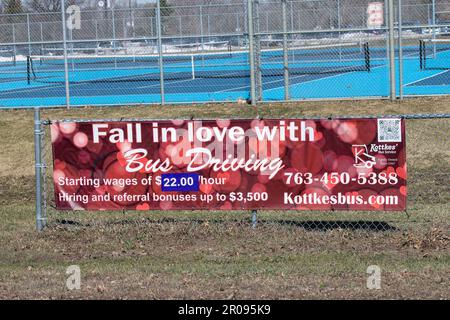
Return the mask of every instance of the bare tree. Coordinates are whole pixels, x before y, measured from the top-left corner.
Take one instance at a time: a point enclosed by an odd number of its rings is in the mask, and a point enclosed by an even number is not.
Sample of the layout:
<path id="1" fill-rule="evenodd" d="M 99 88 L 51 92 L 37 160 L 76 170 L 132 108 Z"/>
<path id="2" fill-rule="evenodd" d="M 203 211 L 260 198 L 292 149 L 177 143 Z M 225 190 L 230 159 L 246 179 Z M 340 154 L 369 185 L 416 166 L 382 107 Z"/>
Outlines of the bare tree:
<path id="1" fill-rule="evenodd" d="M 61 0 L 29 0 L 28 5 L 32 11 L 39 12 L 57 12 L 61 11 Z M 85 0 L 67 0 L 66 2 L 66 6 L 74 5 L 78 5 L 82 6 L 84 4 Z"/>
<path id="2" fill-rule="evenodd" d="M 22 13 L 23 11 L 23 7 L 21 1 L 22 0 L 5 0 L 4 3 L 4 9 L 5 13 L 10 14 Z"/>

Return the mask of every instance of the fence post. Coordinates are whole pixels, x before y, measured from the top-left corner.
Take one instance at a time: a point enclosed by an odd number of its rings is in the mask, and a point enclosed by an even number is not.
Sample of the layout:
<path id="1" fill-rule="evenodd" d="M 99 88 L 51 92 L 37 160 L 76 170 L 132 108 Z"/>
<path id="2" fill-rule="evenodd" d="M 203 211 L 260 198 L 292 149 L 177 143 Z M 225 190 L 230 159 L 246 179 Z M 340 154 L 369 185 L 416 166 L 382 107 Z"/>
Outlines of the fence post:
<path id="1" fill-rule="evenodd" d="M 289 77 L 289 70 L 288 51 L 288 47 L 287 34 L 288 30 L 287 25 L 287 0 L 282 0 L 282 4 L 283 36 L 283 51 L 284 85 L 284 100 L 287 101 L 290 99 L 290 95 L 289 88 L 290 90 Z"/>
<path id="2" fill-rule="evenodd" d="M 339 31 L 338 33 L 339 43 L 341 40 L 341 31 L 340 31 L 342 26 L 341 19 L 341 5 L 340 0 L 337 0 L 337 27 Z M 339 50 L 340 57 L 341 55 L 342 50 Z"/>
<path id="3" fill-rule="evenodd" d="M 99 23 L 97 19 L 95 22 L 95 31 L 96 47 L 98 48 L 100 43 L 99 43 L 98 39 L 99 41 L 98 25 L 98 24 Z"/>
<path id="4" fill-rule="evenodd" d="M 211 31 L 210 20 L 210 14 L 207 14 L 207 34 L 208 36 L 211 35 Z"/>
<path id="5" fill-rule="evenodd" d="M 398 49 L 399 77 L 399 99 L 403 101 L 403 58 L 402 37 L 402 1 L 398 0 Z"/>
<path id="6" fill-rule="evenodd" d="M 15 25 L 13 22 L 12 27 L 12 36 L 13 44 L 14 42 L 13 49 L 16 56 L 17 54 L 17 45 L 15 44 L 16 42 L 15 29 Z"/>
<path id="7" fill-rule="evenodd" d="M 341 29 L 341 7 L 340 0 L 337 0 L 337 26 L 340 31 Z M 341 33 L 339 30 L 339 40 L 340 38 Z"/>
<path id="8" fill-rule="evenodd" d="M 34 112 L 34 133 L 35 155 L 35 162 L 36 192 L 36 227 L 38 231 L 42 231 L 45 225 L 44 220 L 42 216 L 42 209 L 43 205 L 42 200 L 42 166 L 41 145 L 42 125 L 40 117 L 40 109 L 35 107 Z"/>
<path id="9" fill-rule="evenodd" d="M 386 71 L 387 71 L 386 77 L 389 78 L 390 76 L 389 61 L 390 57 L 389 44 L 389 21 L 388 23 L 389 18 L 388 1 L 390 0 L 384 0 L 384 29 L 385 35 L 386 61 L 387 67 Z M 388 92 L 387 95 L 389 95 L 390 88 L 390 83 L 388 80 L 387 85 L 389 88 L 387 88 Z"/>
<path id="10" fill-rule="evenodd" d="M 70 109 L 70 96 L 69 77 L 68 63 L 67 48 L 67 34 L 66 30 L 67 24 L 66 26 L 65 5 L 65 0 L 61 0 L 61 9 L 62 21 L 63 43 L 64 67 L 65 83 L 66 107 Z"/>
<path id="11" fill-rule="evenodd" d="M 261 24 L 260 7 L 260 0 L 252 0 L 253 4 L 253 9 L 254 11 L 252 16 L 253 20 L 254 47 L 255 61 L 255 82 L 256 100 L 258 101 L 262 100 L 263 93 L 262 82 L 262 73 L 261 67 L 262 69 L 261 52 L 261 43 L 260 28 Z"/>
<path id="12" fill-rule="evenodd" d="M 40 32 L 41 42 L 44 42 L 43 29 L 43 24 L 41 21 L 40 26 Z M 41 43 L 41 48 L 42 52 L 44 48 L 44 45 L 45 44 Z"/>
<path id="13" fill-rule="evenodd" d="M 112 28 L 113 46 L 113 54 L 117 53 L 116 52 L 116 45 L 117 47 L 116 40 L 116 31 L 115 14 L 114 7 L 112 7 L 111 10 L 111 16 Z"/>
<path id="14" fill-rule="evenodd" d="M 28 47 L 28 55 L 32 56 L 31 55 L 31 37 L 30 20 L 29 13 L 27 13 L 27 31 Z"/>
<path id="15" fill-rule="evenodd" d="M 201 51 L 203 54 L 204 50 L 204 41 L 203 24 L 203 7 L 201 4 L 199 8 L 200 22 L 200 26 L 201 44 Z"/>
<path id="16" fill-rule="evenodd" d="M 255 229 L 257 225 L 257 210 L 252 210 L 252 228 Z"/>
<path id="17" fill-rule="evenodd" d="M 157 29 L 158 47 L 159 61 L 160 83 L 161 104 L 164 105 L 165 103 L 164 81 L 163 57 L 162 46 L 162 29 L 161 16 L 161 12 L 160 1 L 157 1 L 157 10 L 156 15 L 157 21 L 156 19 Z"/>
<path id="18" fill-rule="evenodd" d="M 291 30 L 292 30 L 296 29 L 294 27 L 294 11 L 293 2 L 290 2 L 290 18 L 291 26 Z"/>
<path id="19" fill-rule="evenodd" d="M 436 38 L 436 27 L 435 29 L 436 21 L 436 4 L 435 0 L 432 0 L 432 26 L 433 24 L 432 31 L 432 37 L 434 41 Z M 433 42 L 433 58 L 437 57 L 436 56 L 436 44 L 437 43 Z"/>
<path id="20" fill-rule="evenodd" d="M 394 0 L 388 0 L 388 18 L 389 44 L 388 48 L 389 52 L 389 71 L 390 77 L 389 75 L 390 87 L 390 99 L 395 101 L 396 97 L 396 88 L 395 55 L 395 34 L 394 20 L 395 22 L 394 15 Z"/>
<path id="21" fill-rule="evenodd" d="M 256 95 L 255 72 L 255 64 L 254 47 L 254 43 L 253 20 L 253 5 L 252 0 L 247 0 L 247 14 L 248 32 L 249 50 L 250 72 L 250 93 L 251 103 L 254 107 L 256 104 Z"/>
<path id="22" fill-rule="evenodd" d="M 123 17 L 122 20 L 122 24 L 123 36 L 124 38 L 128 38 L 128 33 L 126 21 L 125 17 Z"/>

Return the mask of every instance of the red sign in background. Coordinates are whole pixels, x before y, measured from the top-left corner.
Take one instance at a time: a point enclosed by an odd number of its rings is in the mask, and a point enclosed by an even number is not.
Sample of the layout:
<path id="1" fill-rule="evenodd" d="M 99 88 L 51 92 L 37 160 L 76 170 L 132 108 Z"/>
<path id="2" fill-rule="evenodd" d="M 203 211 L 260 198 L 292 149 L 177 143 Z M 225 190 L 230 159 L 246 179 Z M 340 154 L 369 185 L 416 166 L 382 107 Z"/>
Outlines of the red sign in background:
<path id="1" fill-rule="evenodd" d="M 57 209 L 76 210 L 142 210 L 219 209 L 223 210 L 244 209 L 341 210 L 406 210 L 406 192 L 405 125 L 402 119 L 345 119 L 323 120 L 279 119 L 241 120 L 163 121 L 78 122 L 56 121 L 51 126 L 54 163 L 55 202 Z"/>

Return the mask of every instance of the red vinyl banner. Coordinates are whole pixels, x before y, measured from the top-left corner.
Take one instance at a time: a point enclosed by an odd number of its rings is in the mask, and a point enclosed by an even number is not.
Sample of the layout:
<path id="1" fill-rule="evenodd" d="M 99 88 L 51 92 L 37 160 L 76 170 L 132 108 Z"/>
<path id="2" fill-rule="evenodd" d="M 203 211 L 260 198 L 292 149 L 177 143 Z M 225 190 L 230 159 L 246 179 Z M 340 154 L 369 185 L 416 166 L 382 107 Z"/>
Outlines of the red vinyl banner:
<path id="1" fill-rule="evenodd" d="M 333 210 L 406 210 L 406 171 L 405 124 L 403 119 L 381 118 L 377 119 L 352 119 L 310 120 L 294 119 L 222 120 L 88 121 L 82 122 L 56 121 L 51 125 L 54 165 L 55 204 L 58 210 L 145 210 L 212 209 L 228 210 L 251 209 Z"/>

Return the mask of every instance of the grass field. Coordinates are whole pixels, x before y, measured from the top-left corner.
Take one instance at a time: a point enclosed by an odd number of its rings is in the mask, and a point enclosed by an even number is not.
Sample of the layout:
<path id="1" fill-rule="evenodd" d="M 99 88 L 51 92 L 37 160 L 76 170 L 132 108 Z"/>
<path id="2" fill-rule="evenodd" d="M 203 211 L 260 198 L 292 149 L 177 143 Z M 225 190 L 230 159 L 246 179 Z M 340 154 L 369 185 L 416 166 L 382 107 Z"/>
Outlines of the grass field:
<path id="1" fill-rule="evenodd" d="M 260 212 L 258 228 L 250 229 L 250 212 L 198 212 L 58 213 L 49 208 L 49 226 L 42 234 L 35 231 L 34 204 L 33 114 L 30 110 L 1 110 L 0 115 L 0 242 L 0 299 L 140 298 L 157 299 L 175 298 L 198 299 L 215 298 L 224 299 L 383 298 L 450 298 L 450 119 L 407 120 L 408 198 L 408 211 L 391 213 L 301 212 Z M 167 118 L 253 118 L 259 115 L 266 118 L 320 116 L 371 115 L 405 113 L 450 113 L 450 97 L 413 99 L 402 102 L 379 101 L 303 102 L 284 104 L 265 104 L 255 108 L 244 105 L 200 105 L 156 107 L 88 108 L 65 110 L 44 110 L 41 116 L 46 119 L 75 118 L 120 118 L 124 117 Z M 66 267 L 79 264 L 81 271 L 81 290 L 66 290 Z M 381 290 L 366 289 L 367 269 L 369 265 L 379 265 L 382 271 Z M 389 226 L 390 231 L 378 232 L 374 226 Z M 61 223 L 62 219 L 73 223 Z M 358 230 L 364 226 L 370 230 Z"/>

